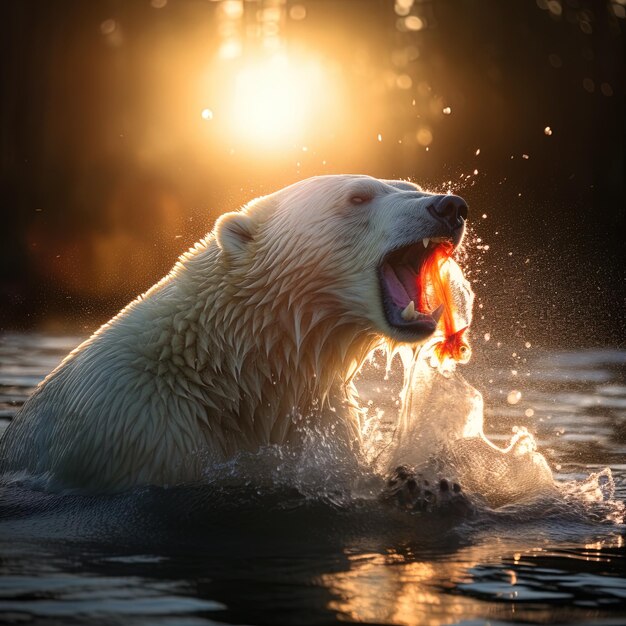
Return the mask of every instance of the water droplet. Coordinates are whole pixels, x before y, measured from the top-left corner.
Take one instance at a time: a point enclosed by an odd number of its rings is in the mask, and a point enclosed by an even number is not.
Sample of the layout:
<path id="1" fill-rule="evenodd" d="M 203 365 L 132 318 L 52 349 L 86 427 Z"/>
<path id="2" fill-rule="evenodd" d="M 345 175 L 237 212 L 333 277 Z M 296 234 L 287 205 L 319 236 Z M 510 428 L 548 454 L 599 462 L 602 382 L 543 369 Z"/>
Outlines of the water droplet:
<path id="1" fill-rule="evenodd" d="M 531 408 L 527 408 L 524 413 L 526 417 L 530 417 L 534 416 L 534 410 Z"/>
<path id="2" fill-rule="evenodd" d="M 107 19 L 100 24 L 100 30 L 103 35 L 108 35 L 112 34 L 115 30 L 117 26 L 115 20 L 111 19 Z"/>
<path id="3" fill-rule="evenodd" d="M 398 88 L 405 90 L 410 89 L 413 83 L 411 77 L 407 74 L 402 74 L 397 77 L 396 82 Z"/>
<path id="4" fill-rule="evenodd" d="M 306 18 L 306 8 L 302 5 L 293 5 L 289 10 L 289 17 L 293 20 L 298 21 Z"/>
<path id="5" fill-rule="evenodd" d="M 382 142 L 382 134 L 379 133 L 377 136 L 377 138 L 378 142 Z"/>
<path id="6" fill-rule="evenodd" d="M 544 129 L 544 134 L 547 136 L 551 136 L 553 131 L 552 131 L 551 127 L 547 126 Z"/>
<path id="7" fill-rule="evenodd" d="M 443 114 L 446 115 L 450 115 L 451 113 L 451 107 L 446 107 L 444 108 L 443 109 Z"/>
<path id="8" fill-rule="evenodd" d="M 398 2 L 396 2 L 395 7 L 395 11 L 397 15 L 403 17 L 408 15 L 410 11 L 410 6 L 405 6 L 402 4 Z"/>
<path id="9" fill-rule="evenodd" d="M 561 16 L 562 12 L 562 7 L 561 3 L 557 0 L 549 0 L 547 3 L 547 8 L 549 12 L 555 16 Z"/>
<path id="10" fill-rule="evenodd" d="M 423 146 L 428 146 L 431 144 L 433 137 L 432 132 L 428 128 L 422 127 L 417 132 L 416 138 L 419 144 Z"/>
<path id="11" fill-rule="evenodd" d="M 613 94 L 613 90 L 610 84 L 605 82 L 603 84 L 602 82 L 600 89 L 602 94 L 607 97 L 611 97 Z"/>
<path id="12" fill-rule="evenodd" d="M 553 53 L 549 55 L 548 59 L 551 66 L 556 69 L 562 67 L 562 60 L 560 56 L 556 54 Z"/>
<path id="13" fill-rule="evenodd" d="M 203 108 L 201 115 L 203 119 L 209 121 L 213 119 L 213 113 L 210 109 L 206 108 L 204 110 Z"/>
<path id="14" fill-rule="evenodd" d="M 521 399 L 522 395 L 520 391 L 516 390 L 513 390 L 509 392 L 507 396 L 507 400 L 508 404 L 514 405 L 518 403 Z"/>
<path id="15" fill-rule="evenodd" d="M 423 20 L 416 16 L 412 15 L 404 18 L 404 26 L 407 30 L 412 31 L 418 31 L 424 28 L 425 24 Z"/>

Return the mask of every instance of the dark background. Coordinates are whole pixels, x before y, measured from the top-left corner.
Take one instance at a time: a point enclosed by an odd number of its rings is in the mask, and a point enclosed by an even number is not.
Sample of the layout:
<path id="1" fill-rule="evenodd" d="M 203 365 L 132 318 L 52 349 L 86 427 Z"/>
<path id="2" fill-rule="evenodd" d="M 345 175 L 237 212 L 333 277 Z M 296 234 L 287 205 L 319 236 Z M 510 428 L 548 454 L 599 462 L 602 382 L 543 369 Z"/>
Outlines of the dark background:
<path id="1" fill-rule="evenodd" d="M 469 200 L 472 222 L 466 266 L 478 296 L 474 333 L 513 345 L 529 342 L 550 347 L 624 346 L 624 38 L 626 7 L 624 0 L 440 0 L 407 2 L 388 0 L 212 2 L 205 0 L 18 0 L 0 2 L 1 137 L 0 327 L 92 330 L 167 272 L 180 253 L 211 229 L 216 216 L 252 198 L 313 174 L 365 173 L 384 178 L 409 177 L 432 190 L 457 192 Z M 326 75 L 326 86 L 307 96 L 308 118 L 292 133 L 259 143 L 237 131 L 230 96 L 233 77 L 246 63 L 266 58 L 268 46 L 297 61 L 312 57 Z M 239 44 L 241 55 L 222 59 L 220 49 L 227 40 Z M 211 109 L 213 119 L 202 119 L 203 109 Z"/>

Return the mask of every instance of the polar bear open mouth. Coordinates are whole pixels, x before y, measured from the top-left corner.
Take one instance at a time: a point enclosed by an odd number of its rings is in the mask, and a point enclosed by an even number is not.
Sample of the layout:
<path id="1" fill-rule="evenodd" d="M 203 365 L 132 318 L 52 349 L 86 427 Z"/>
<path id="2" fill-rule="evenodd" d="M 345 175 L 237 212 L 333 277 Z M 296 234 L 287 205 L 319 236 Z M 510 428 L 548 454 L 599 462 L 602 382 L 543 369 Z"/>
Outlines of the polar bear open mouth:
<path id="1" fill-rule="evenodd" d="M 434 254 L 440 244 L 453 248 L 453 242 L 447 238 L 438 237 L 436 238 L 426 238 L 394 250 L 386 254 L 379 267 L 379 276 L 381 287 L 384 312 L 388 323 L 394 328 L 409 333 L 417 338 L 423 338 L 433 333 L 444 310 L 444 304 L 440 303 L 431 310 L 419 310 L 427 300 L 422 292 L 428 285 L 422 285 L 421 269 L 427 258 Z"/>

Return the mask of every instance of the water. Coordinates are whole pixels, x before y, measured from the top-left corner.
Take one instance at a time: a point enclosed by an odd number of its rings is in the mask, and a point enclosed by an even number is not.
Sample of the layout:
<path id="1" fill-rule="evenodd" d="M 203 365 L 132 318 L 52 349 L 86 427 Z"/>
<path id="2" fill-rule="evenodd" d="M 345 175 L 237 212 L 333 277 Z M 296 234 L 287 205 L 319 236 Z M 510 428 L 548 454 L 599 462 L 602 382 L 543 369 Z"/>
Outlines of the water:
<path id="1" fill-rule="evenodd" d="M 206 484 L 168 489 L 145 488 L 126 494 L 98 497 L 50 495 L 32 490 L 21 477 L 14 477 L 0 488 L 0 621 L 6 623 L 51 624 L 329 624 L 348 621 L 375 624 L 480 624 L 547 623 L 626 624 L 626 553 L 622 503 L 626 497 L 626 353 L 617 351 L 527 352 L 527 362 L 513 374 L 506 349 L 477 353 L 462 373 L 484 396 L 486 434 L 503 449 L 514 437 L 534 443 L 517 458 L 524 473 L 533 454 L 546 459 L 557 485 L 507 476 L 502 481 L 526 486 L 502 497 L 503 485 L 491 486 L 502 502 L 489 493 L 489 481 L 476 472 L 488 470 L 495 454 L 511 470 L 514 460 L 476 440 L 451 446 L 450 462 L 437 470 L 465 472 L 476 508 L 472 515 L 410 513 L 381 504 L 375 496 L 384 484 L 374 474 L 358 477 L 319 450 L 303 459 L 272 448 L 214 469 Z M 35 334 L 5 334 L 0 340 L 0 428 L 4 427 L 35 385 L 81 338 Z M 394 429 L 391 417 L 400 391 L 397 379 L 383 380 L 384 367 L 373 363 L 358 382 L 364 403 L 370 402 L 370 425 L 383 439 Z M 403 429 L 406 445 L 395 448 L 393 455 L 415 455 L 421 446 L 431 446 L 440 429 Z M 441 411 L 433 397 L 416 397 L 414 411 Z M 459 426 L 447 412 L 439 417 L 441 425 L 456 432 Z M 461 394 L 475 407 L 476 397 L 469 389 Z"/>

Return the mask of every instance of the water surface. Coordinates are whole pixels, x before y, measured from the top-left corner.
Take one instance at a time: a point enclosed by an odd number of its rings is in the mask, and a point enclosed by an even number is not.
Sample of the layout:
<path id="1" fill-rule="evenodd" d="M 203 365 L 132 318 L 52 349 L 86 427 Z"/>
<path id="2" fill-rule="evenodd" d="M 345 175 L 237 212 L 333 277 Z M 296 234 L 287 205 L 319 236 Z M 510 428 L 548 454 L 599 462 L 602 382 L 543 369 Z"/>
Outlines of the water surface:
<path id="1" fill-rule="evenodd" d="M 219 480 L 172 489 L 146 488 L 111 496 L 50 495 L 33 490 L 27 481 L 14 476 L 0 488 L 0 621 L 7 623 L 50 624 L 330 624 L 338 622 L 364 622 L 372 624 L 626 624 L 626 551 L 620 503 L 626 498 L 626 353 L 608 350 L 550 353 L 533 350 L 515 374 L 504 358 L 476 356 L 464 374 L 485 396 L 486 432 L 493 441 L 506 444 L 514 426 L 525 426 L 532 432 L 559 485 L 558 494 L 538 494 L 499 508 L 480 505 L 475 515 L 413 514 L 383 506 L 375 497 L 376 481 L 368 480 L 348 490 L 342 473 L 322 464 L 308 464 L 275 450 L 219 468 Z M 38 383 L 81 338 L 38 334 L 4 334 L 0 340 L 0 428 L 4 427 Z M 271 483 L 261 486 L 252 478 L 260 471 L 270 471 Z M 382 382 L 378 393 L 393 394 Z"/>

